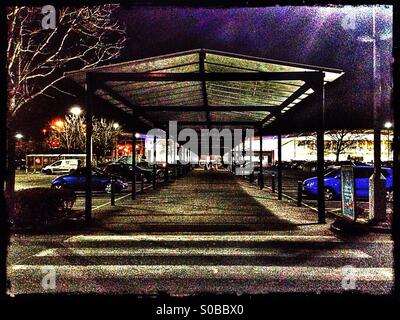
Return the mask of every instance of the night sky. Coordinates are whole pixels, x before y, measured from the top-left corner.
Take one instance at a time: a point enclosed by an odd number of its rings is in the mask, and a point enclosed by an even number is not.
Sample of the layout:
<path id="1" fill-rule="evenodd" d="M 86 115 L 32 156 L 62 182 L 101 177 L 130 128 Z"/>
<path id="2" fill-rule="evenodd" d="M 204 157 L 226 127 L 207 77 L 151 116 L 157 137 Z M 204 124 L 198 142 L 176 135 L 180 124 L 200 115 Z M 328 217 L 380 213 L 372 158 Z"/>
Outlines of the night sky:
<path id="1" fill-rule="evenodd" d="M 372 111 L 371 87 L 372 79 L 372 43 L 360 41 L 367 36 L 372 36 L 372 7 L 347 7 L 341 8 L 319 7 L 227 8 L 178 8 L 134 7 L 120 10 L 119 17 L 126 26 L 129 39 L 120 61 L 131 60 L 198 48 L 205 48 L 307 64 L 343 69 L 347 73 L 334 84 L 326 90 L 327 127 L 342 127 L 350 124 L 356 127 L 370 127 Z M 384 38 L 378 42 L 378 51 L 381 63 L 379 68 L 382 79 L 382 119 L 386 120 L 390 119 L 389 106 L 391 79 L 391 45 L 392 11 L 391 7 L 380 7 L 377 11 L 377 34 Z M 62 96 L 62 103 L 44 99 L 39 100 L 43 110 L 29 117 L 32 134 L 39 131 L 48 118 L 63 114 L 73 102 L 83 102 L 79 97 L 75 99 L 67 96 Z M 288 112 L 290 131 L 300 130 L 313 125 L 313 107 L 308 106 L 308 112 L 299 112 L 295 110 Z M 350 22 L 349 17 L 355 17 L 355 25 Z M 39 99 L 32 108 L 36 109 Z M 25 126 L 25 119 L 21 123 Z M 120 117 L 116 112 L 115 117 Z"/>

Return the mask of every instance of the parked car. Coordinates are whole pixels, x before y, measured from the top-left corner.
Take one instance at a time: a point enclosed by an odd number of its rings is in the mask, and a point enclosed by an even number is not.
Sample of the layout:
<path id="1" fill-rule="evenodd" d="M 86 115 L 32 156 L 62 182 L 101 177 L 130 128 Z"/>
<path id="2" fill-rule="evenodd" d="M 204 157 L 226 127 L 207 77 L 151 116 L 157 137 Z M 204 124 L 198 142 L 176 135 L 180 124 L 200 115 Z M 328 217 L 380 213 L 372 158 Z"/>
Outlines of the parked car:
<path id="1" fill-rule="evenodd" d="M 16 159 L 15 162 L 15 169 L 18 170 L 25 170 L 26 168 L 26 160 L 24 159 Z"/>
<path id="2" fill-rule="evenodd" d="M 106 166 L 104 170 L 106 173 L 120 176 L 128 180 L 131 180 L 132 175 L 133 167 L 131 164 L 127 164 L 115 162 Z M 136 179 L 137 181 L 141 180 L 141 176 L 143 173 L 144 181 L 151 181 L 153 172 L 151 168 L 146 168 L 136 165 Z"/>
<path id="3" fill-rule="evenodd" d="M 80 160 L 78 159 L 67 159 L 63 160 L 59 160 L 53 163 L 42 168 L 42 173 L 48 174 L 67 173 L 71 173 L 75 170 L 80 166 Z"/>
<path id="4" fill-rule="evenodd" d="M 393 161 L 384 161 L 383 163 L 382 161 L 382 166 L 390 168 L 393 168 Z"/>
<path id="5" fill-rule="evenodd" d="M 156 163 L 156 173 L 157 177 L 163 179 L 165 175 L 165 168 L 166 164 L 164 163 Z M 137 162 L 137 166 L 142 169 L 145 170 L 151 170 L 152 173 L 153 171 L 153 165 L 147 162 L 143 161 L 142 161 L 138 163 Z M 174 165 L 169 164 L 168 172 L 170 176 L 172 173 L 172 166 Z"/>
<path id="6" fill-rule="evenodd" d="M 51 187 L 55 189 L 69 189 L 77 191 L 85 190 L 86 182 L 86 178 L 87 168 L 83 167 L 76 170 L 70 174 L 60 176 L 52 180 Z M 104 191 L 107 193 L 111 193 L 111 178 L 113 177 L 115 181 L 116 192 L 119 192 L 128 187 L 128 185 L 122 177 L 111 175 L 107 173 L 96 168 L 92 168 L 92 187 L 94 191 Z"/>
<path id="7" fill-rule="evenodd" d="M 370 166 L 353 166 L 354 170 L 356 198 L 369 198 L 369 179 L 373 173 L 374 168 Z M 341 196 L 341 170 L 340 169 L 328 169 L 325 175 L 324 182 L 325 192 L 325 200 L 331 200 Z M 382 167 L 382 173 L 386 179 L 386 195 L 387 201 L 393 201 L 393 174 L 391 168 Z M 313 196 L 317 196 L 318 190 L 317 177 L 312 177 L 314 178 L 306 179 L 303 183 L 303 193 Z"/>

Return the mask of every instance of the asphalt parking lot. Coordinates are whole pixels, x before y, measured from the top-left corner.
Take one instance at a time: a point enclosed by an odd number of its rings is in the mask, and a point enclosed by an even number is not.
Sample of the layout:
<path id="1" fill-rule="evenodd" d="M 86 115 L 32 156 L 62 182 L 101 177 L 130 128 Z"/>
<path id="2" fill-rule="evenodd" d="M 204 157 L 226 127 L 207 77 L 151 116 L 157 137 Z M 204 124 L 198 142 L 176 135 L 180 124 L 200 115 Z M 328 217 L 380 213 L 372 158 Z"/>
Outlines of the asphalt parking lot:
<path id="1" fill-rule="evenodd" d="M 282 190 L 285 197 L 292 201 L 297 201 L 298 191 L 298 181 L 303 181 L 316 175 L 315 172 L 306 172 L 301 170 L 291 169 L 284 169 L 282 172 Z M 16 177 L 16 190 L 38 187 L 50 187 L 52 179 L 53 179 L 58 175 L 47 175 L 39 173 L 33 173 L 17 172 Z M 97 193 L 95 192 L 93 196 L 93 208 L 100 208 L 109 204 L 110 202 L 110 195 L 105 193 Z M 266 170 L 264 177 L 265 188 L 272 188 L 272 175 L 275 174 L 275 185 L 277 191 L 277 174 L 276 170 Z M 328 212 L 334 213 L 341 210 L 341 203 L 340 199 L 335 199 L 330 201 L 326 201 L 326 208 Z M 302 196 L 302 203 L 307 206 L 316 209 L 317 205 L 317 200 L 304 194 Z M 84 192 L 77 192 L 78 198 L 73 208 L 78 210 L 83 209 L 85 204 Z M 364 216 L 368 215 L 368 199 L 359 199 L 358 204 L 360 207 L 364 209 Z M 115 199 L 123 199 L 129 195 L 131 191 L 131 184 L 129 184 L 128 188 L 117 194 Z M 392 212 L 392 203 L 387 203 L 387 210 L 389 216 Z M 151 184 L 145 182 L 144 186 L 144 190 L 151 188 Z M 137 182 L 136 188 L 139 193 L 141 189 L 141 182 Z"/>
<path id="2" fill-rule="evenodd" d="M 48 175 L 40 173 L 27 173 L 23 171 L 16 172 L 16 190 L 42 187 L 40 188 L 50 188 L 52 180 L 59 175 Z M 111 198 L 110 194 L 103 192 L 93 192 L 93 200 L 92 198 L 93 209 L 97 209 L 101 208 L 110 204 Z M 84 209 L 85 205 L 85 193 L 82 191 L 77 191 L 77 199 L 74 205 L 73 209 L 79 211 Z M 115 195 L 116 200 L 120 200 L 130 195 L 132 188 L 132 184 L 128 182 L 128 188 L 119 193 Z M 143 187 L 144 187 L 144 191 L 152 187 L 151 183 L 145 183 Z M 136 188 L 137 192 L 141 192 L 141 183 L 137 181 Z"/>
<path id="3" fill-rule="evenodd" d="M 306 172 L 301 170 L 291 169 L 282 169 L 282 191 L 284 196 L 288 199 L 293 201 L 297 201 L 298 193 L 298 181 L 303 181 L 306 179 L 317 176 L 315 172 Z M 277 193 L 277 174 L 276 170 L 267 170 L 264 175 L 264 183 L 266 188 L 272 188 L 272 175 L 275 175 L 275 187 Z M 333 199 L 335 200 L 325 201 L 326 209 L 328 212 L 335 213 L 341 210 L 341 199 Z M 315 209 L 316 211 L 317 205 L 317 200 L 303 193 L 302 196 L 302 203 L 305 205 Z M 368 199 L 358 199 L 358 204 L 364 211 L 363 217 L 368 215 L 369 207 Z M 387 213 L 390 215 L 392 212 L 392 203 L 387 203 Z"/>

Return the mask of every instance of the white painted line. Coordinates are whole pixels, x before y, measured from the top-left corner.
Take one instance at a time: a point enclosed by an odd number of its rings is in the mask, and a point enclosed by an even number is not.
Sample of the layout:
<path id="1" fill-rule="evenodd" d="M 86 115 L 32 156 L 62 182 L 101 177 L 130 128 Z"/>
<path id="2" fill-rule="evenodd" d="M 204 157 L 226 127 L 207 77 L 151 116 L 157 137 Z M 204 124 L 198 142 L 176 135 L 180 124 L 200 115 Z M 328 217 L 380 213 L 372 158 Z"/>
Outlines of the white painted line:
<path id="1" fill-rule="evenodd" d="M 81 235 L 70 237 L 63 242 L 82 242 L 86 241 L 91 242 L 114 241 L 182 241 L 237 241 L 249 241 L 253 242 L 276 241 L 305 242 L 344 242 L 333 236 L 317 236 L 295 235 L 258 235 L 260 234 L 252 235 L 207 235 L 201 234 L 187 235 L 178 235 L 162 234 L 156 235 L 154 234 L 150 235 L 143 234 L 139 235 Z"/>
<path id="2" fill-rule="evenodd" d="M 169 279 L 173 278 L 188 279 L 217 279 L 221 280 L 225 279 L 246 280 L 266 280 L 283 283 L 290 280 L 307 281 L 315 281 L 319 280 L 330 281 L 342 281 L 344 275 L 344 271 L 342 267 L 272 266 L 232 266 L 218 265 L 214 266 L 184 265 L 63 265 L 59 266 L 55 265 L 14 265 L 10 270 L 12 276 L 35 276 L 43 277 L 42 271 L 44 267 L 50 267 L 55 268 L 57 279 L 71 279 L 75 278 L 87 280 L 91 278 L 96 279 L 104 278 L 111 279 L 124 278 Z M 394 277 L 392 268 L 354 268 L 355 281 L 393 281 Z"/>
<path id="3" fill-rule="evenodd" d="M 70 257 L 74 256 L 95 257 L 135 257 L 158 256 L 211 256 L 217 256 L 270 257 L 276 257 L 291 258 L 301 256 L 309 256 L 313 258 L 366 258 L 372 257 L 360 250 L 346 249 L 321 250 L 303 249 L 295 249 L 263 248 L 87 248 L 79 249 L 71 248 L 63 249 L 47 249 L 35 255 L 35 257 Z"/>
<path id="4" fill-rule="evenodd" d="M 110 201 L 106 203 L 95 207 L 91 210 L 93 211 L 106 206 L 111 205 L 111 201 Z M 118 201 L 127 197 L 131 195 L 130 193 L 129 193 L 125 195 L 115 199 L 115 201 Z"/>

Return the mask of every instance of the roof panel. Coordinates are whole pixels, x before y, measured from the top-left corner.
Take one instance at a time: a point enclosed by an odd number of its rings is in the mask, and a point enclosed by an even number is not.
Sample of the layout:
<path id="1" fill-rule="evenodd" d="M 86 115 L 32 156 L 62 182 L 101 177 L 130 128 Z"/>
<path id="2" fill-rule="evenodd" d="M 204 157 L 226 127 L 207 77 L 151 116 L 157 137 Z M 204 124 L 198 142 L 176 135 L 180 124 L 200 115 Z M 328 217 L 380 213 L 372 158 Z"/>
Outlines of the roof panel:
<path id="1" fill-rule="evenodd" d="M 206 81 L 205 86 L 206 92 L 203 92 L 203 86 L 201 82 L 188 81 L 182 82 L 173 81 L 163 82 L 152 81 L 142 82 L 136 82 L 108 81 L 96 94 L 117 107 L 129 113 L 133 106 L 188 106 L 204 106 L 206 97 L 210 106 L 278 106 L 299 89 L 303 86 L 304 82 L 299 80 L 287 80 L 275 81 Z M 71 79 L 84 86 L 87 72 L 150 73 L 154 72 L 177 73 L 198 73 L 200 69 L 200 53 L 205 52 L 205 72 L 209 73 L 218 72 L 300 72 L 323 71 L 325 75 L 325 83 L 333 81 L 343 74 L 341 70 L 281 61 L 241 55 L 225 52 L 203 49 L 200 49 L 144 59 L 87 69 L 65 74 Z M 156 122 L 169 120 L 188 121 L 206 121 L 206 112 L 169 112 L 156 111 L 146 113 L 147 118 Z M 234 111 L 230 112 L 210 112 L 211 121 L 252 121 L 256 122 L 265 118 L 270 113 L 249 111 L 244 112 Z M 282 109 L 283 114 L 314 92 L 310 89 Z M 276 119 L 273 115 L 264 125 L 268 125 Z"/>
<path id="2" fill-rule="evenodd" d="M 230 112 L 212 112 L 210 113 L 212 122 L 213 121 L 217 121 L 215 122 L 224 121 L 259 121 L 265 118 L 269 113 L 270 112 L 240 112 L 232 111 Z"/>

